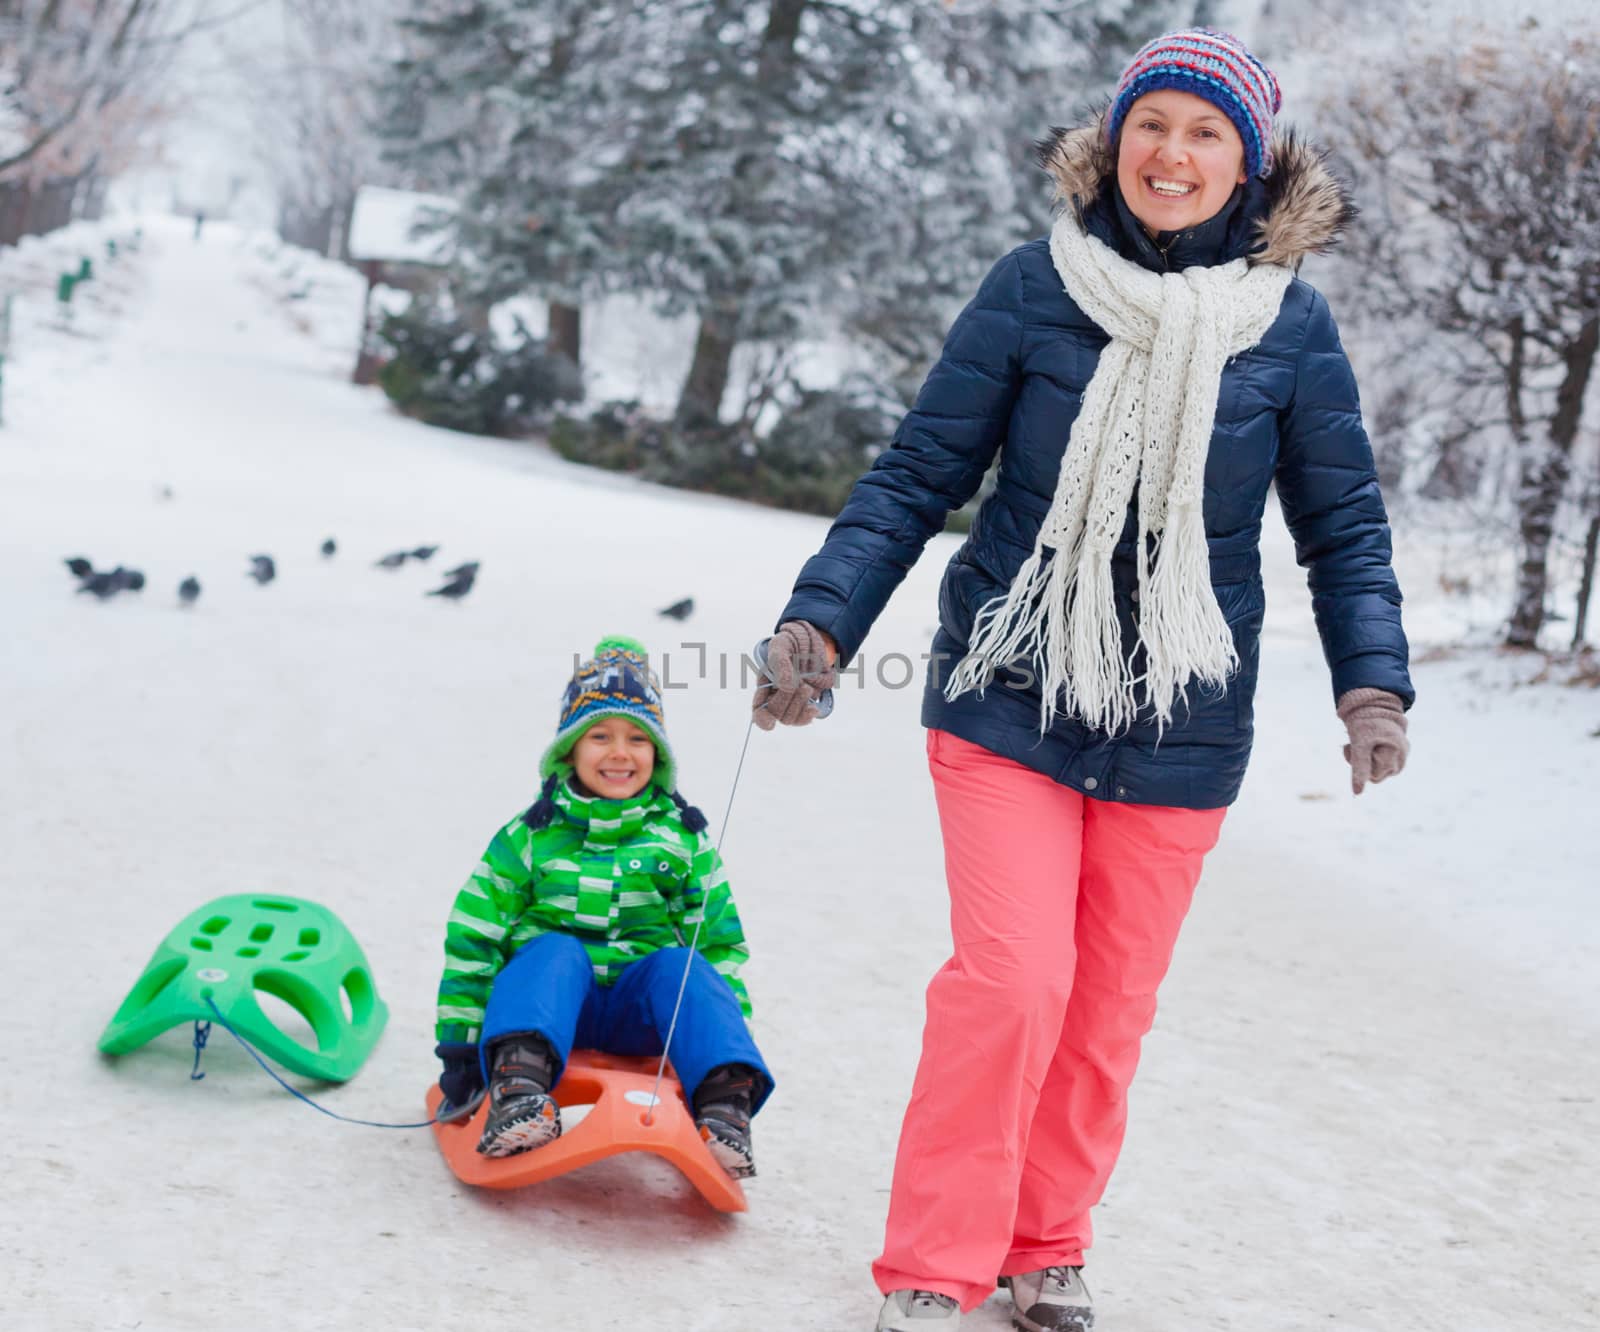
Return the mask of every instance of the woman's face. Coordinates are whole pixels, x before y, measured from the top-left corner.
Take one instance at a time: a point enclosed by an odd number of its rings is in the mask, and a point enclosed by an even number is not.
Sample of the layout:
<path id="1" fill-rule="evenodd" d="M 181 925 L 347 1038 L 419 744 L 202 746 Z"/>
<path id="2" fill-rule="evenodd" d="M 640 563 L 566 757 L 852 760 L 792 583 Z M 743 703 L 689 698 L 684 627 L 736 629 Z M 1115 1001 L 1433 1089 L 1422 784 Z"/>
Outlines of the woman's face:
<path id="1" fill-rule="evenodd" d="M 1215 216 L 1227 202 L 1236 186 L 1245 181 L 1244 148 L 1238 131 L 1218 107 L 1197 95 L 1163 89 L 1141 96 L 1132 106 L 1122 126 L 1118 148 L 1117 181 L 1132 214 L 1152 233 L 1186 230 Z"/>

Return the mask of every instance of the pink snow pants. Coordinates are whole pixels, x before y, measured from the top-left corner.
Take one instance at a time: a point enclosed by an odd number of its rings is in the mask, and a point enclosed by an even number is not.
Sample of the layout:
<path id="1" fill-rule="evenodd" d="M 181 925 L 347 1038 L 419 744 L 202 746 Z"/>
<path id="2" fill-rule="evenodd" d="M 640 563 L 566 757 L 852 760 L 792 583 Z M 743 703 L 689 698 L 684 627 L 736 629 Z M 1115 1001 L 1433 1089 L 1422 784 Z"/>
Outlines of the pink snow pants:
<path id="1" fill-rule="evenodd" d="M 1217 841 L 1225 809 L 1195 810 L 1098 801 L 950 733 L 931 730 L 927 744 L 943 836 L 954 952 L 928 986 L 922 1053 L 897 1151 L 884 1249 L 872 1272 L 881 1291 L 915 1287 L 950 1295 L 968 1311 L 994 1292 L 996 1277 L 1080 1262 L 1092 1238 L 1089 1210 L 1101 1198 L 1123 1142 L 1128 1088 L 1205 855 Z"/>

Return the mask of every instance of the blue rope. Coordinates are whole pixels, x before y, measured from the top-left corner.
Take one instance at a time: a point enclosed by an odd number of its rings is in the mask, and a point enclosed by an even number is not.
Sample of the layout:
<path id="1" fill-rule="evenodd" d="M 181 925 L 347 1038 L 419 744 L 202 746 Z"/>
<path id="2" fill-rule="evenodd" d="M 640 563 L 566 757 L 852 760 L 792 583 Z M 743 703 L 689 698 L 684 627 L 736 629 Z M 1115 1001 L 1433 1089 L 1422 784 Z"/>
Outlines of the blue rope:
<path id="1" fill-rule="evenodd" d="M 413 1129 L 431 1127 L 437 1122 L 437 1115 L 427 1120 L 413 1123 L 389 1123 L 348 1117 L 328 1109 L 289 1084 L 266 1062 L 255 1048 L 229 1024 L 211 996 L 207 995 L 206 1002 L 213 1012 L 215 1020 L 235 1039 L 276 1082 L 295 1097 L 321 1113 L 342 1122 L 378 1128 L 397 1129 Z M 204 1043 L 198 1032 L 197 1024 L 196 1046 L 198 1063 L 198 1049 Z"/>
<path id="2" fill-rule="evenodd" d="M 202 1024 L 197 1019 L 193 1036 L 194 1062 L 190 1076 L 191 1080 L 202 1080 L 206 1075 L 200 1069 L 201 1056 L 205 1048 L 211 1029 L 212 1024 L 208 1021 Z"/>

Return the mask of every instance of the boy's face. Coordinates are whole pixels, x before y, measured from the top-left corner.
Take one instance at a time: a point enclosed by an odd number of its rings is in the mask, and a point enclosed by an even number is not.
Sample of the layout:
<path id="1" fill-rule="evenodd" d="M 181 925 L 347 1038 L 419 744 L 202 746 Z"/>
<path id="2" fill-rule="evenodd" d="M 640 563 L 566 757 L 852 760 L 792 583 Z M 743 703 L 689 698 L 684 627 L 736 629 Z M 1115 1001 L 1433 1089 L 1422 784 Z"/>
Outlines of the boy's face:
<path id="1" fill-rule="evenodd" d="M 609 799 L 625 799 L 637 794 L 647 786 L 653 774 L 656 758 L 655 745 L 649 734 L 635 724 L 619 718 L 602 718 L 582 734 L 570 752 L 576 777 L 587 793 Z"/>

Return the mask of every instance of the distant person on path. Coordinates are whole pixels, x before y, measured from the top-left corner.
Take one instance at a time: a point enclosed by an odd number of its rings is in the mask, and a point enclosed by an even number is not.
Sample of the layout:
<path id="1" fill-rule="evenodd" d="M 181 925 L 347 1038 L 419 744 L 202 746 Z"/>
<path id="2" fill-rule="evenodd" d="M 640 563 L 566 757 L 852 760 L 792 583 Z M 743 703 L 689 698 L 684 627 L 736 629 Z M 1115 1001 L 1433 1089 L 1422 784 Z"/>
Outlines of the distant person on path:
<path id="1" fill-rule="evenodd" d="M 205 218 L 205 214 L 204 210 L 197 210 L 195 214 L 194 223 L 193 239 L 198 242 L 201 238 Z"/>
<path id="2" fill-rule="evenodd" d="M 722 865 L 702 815 L 677 793 L 675 760 L 665 732 L 660 686 L 636 640 L 610 637 L 577 670 L 564 694 L 558 731 L 539 763 L 544 782 L 538 801 L 498 832 L 453 904 L 445 940 L 445 965 L 438 996 L 436 1055 L 443 1061 L 441 1120 L 465 1117 L 487 1089 L 490 1105 L 478 1151 L 495 1158 L 539 1147 L 560 1135 L 561 1120 L 553 1092 L 574 1046 L 627 1055 L 659 1055 L 689 966 L 670 1058 L 711 1154 L 735 1178 L 754 1174 L 749 1121 L 771 1092 L 773 1081 L 746 1025 L 751 1003 L 740 972 L 749 952 Z M 686 947 L 702 922 L 694 954 Z"/>
<path id="3" fill-rule="evenodd" d="M 1281 100 L 1275 76 L 1232 36 L 1197 28 L 1165 35 L 1137 52 L 1101 116 L 1040 146 L 1064 209 L 1050 233 L 1005 255 L 980 285 L 892 443 L 855 486 L 821 549 L 803 568 L 768 646 L 770 675 L 753 700 L 758 725 L 805 724 L 945 516 L 969 500 L 998 456 L 998 483 L 944 574 L 922 715 L 944 846 L 954 953 L 929 984 L 922 1054 L 899 1142 L 883 1252 L 872 1268 L 884 1301 L 879 1332 L 951 1329 L 1001 1283 L 1009 1286 L 1019 1330 L 1092 1329 L 1094 1307 L 1081 1275 L 1091 1222 L 1123 1143 L 1129 1085 L 1202 864 L 1241 785 L 1249 755 L 1264 603 L 1258 544 L 1268 488 L 1274 482 L 1309 585 L 1356 792 L 1402 770 L 1412 689 L 1389 531 L 1352 374 L 1325 299 L 1295 274 L 1304 257 L 1332 245 L 1354 211 L 1317 150 L 1272 128 Z"/>

